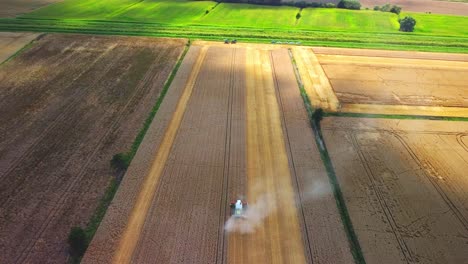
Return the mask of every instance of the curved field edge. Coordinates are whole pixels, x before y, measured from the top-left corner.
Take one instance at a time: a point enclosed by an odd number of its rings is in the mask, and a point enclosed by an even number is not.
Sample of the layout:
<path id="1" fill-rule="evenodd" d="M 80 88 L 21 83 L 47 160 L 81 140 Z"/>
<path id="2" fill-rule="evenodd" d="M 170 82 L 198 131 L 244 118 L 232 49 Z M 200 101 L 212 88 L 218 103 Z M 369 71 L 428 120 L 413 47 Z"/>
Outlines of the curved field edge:
<path id="1" fill-rule="evenodd" d="M 174 67 L 164 85 L 163 89 L 151 111 L 137 135 L 131 147 L 129 152 L 125 153 L 130 164 L 150 126 L 150 125 L 159 109 L 160 106 L 184 58 L 190 47 L 190 41 L 188 41 L 183 51 L 180 55 Z M 119 187 L 121 180 L 113 177 L 107 188 L 96 209 L 86 227 L 85 230 L 86 235 L 89 242 L 92 240 L 98 228 L 106 213 L 108 207 L 112 201 Z M 72 262 L 79 262 L 79 260 L 72 260 Z"/>
<path id="2" fill-rule="evenodd" d="M 49 19 L 0 19 L 0 31 L 18 31 L 41 32 L 74 33 L 110 35 L 150 36 L 157 37 L 171 37 L 221 41 L 225 38 L 235 38 L 240 41 L 262 43 L 281 42 L 285 44 L 297 44 L 311 46 L 362 48 L 394 50 L 426 51 L 454 53 L 468 53 L 468 37 L 440 36 L 400 33 L 363 33 L 332 31 L 279 29 L 271 28 L 260 29 L 244 27 L 205 26 L 201 25 L 181 26 L 152 23 L 128 22 L 121 22 L 97 20 Z"/>

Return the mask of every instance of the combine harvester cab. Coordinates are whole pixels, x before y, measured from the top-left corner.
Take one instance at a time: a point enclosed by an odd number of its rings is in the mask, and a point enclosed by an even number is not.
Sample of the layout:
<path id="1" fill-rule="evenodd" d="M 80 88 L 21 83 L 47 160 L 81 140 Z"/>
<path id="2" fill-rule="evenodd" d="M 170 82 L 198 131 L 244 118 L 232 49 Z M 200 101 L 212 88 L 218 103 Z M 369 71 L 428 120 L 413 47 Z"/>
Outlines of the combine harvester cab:
<path id="1" fill-rule="evenodd" d="M 230 203 L 231 213 L 231 215 L 235 217 L 236 218 L 246 218 L 245 213 L 247 209 L 247 202 L 241 200 L 237 200 Z"/>

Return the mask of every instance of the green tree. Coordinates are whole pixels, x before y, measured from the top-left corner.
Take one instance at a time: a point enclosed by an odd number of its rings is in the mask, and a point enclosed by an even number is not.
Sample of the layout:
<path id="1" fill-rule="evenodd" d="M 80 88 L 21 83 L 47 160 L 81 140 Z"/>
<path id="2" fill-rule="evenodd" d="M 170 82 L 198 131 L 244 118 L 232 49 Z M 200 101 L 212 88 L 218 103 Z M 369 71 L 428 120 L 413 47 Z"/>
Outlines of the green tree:
<path id="1" fill-rule="evenodd" d="M 400 27 L 400 29 L 398 30 L 405 32 L 413 32 L 416 24 L 416 20 L 410 16 L 406 16 L 405 18 L 401 19 L 399 19 Z"/>

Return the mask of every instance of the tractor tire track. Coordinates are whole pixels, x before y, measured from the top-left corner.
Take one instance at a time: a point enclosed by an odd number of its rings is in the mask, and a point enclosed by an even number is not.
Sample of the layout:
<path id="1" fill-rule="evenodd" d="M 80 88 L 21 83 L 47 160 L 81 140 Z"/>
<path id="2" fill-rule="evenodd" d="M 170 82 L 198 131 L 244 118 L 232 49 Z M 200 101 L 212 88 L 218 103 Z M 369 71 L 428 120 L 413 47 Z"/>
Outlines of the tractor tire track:
<path id="1" fill-rule="evenodd" d="M 356 136 L 356 132 L 352 131 L 352 132 L 347 131 L 346 133 L 349 137 L 354 148 L 365 170 L 370 183 L 371 183 L 370 187 L 374 190 L 378 200 L 379 204 L 383 211 L 386 218 L 397 241 L 401 251 L 405 258 L 406 263 L 413 263 L 413 257 L 411 252 L 402 235 L 398 229 L 398 226 L 394 217 L 380 189 L 377 184 L 377 178 L 373 173 L 367 160 L 357 140 Z"/>
<path id="2" fill-rule="evenodd" d="M 456 217 L 468 232 L 468 221 L 450 198 L 444 191 L 442 187 L 439 185 L 435 179 L 437 175 L 436 175 L 434 167 L 427 161 L 424 161 L 419 158 L 413 150 L 404 139 L 402 136 L 396 133 L 391 133 L 405 148 L 421 170 L 426 178 L 428 179 L 434 188 L 440 196 Z"/>

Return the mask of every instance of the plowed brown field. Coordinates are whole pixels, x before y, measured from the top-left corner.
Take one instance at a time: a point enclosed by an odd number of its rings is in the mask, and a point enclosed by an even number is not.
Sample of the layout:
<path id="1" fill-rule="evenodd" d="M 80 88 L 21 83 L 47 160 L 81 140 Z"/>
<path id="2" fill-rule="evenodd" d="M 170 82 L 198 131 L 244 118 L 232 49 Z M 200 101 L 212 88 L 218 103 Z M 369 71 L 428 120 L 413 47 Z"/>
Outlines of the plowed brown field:
<path id="1" fill-rule="evenodd" d="M 468 258 L 468 180 L 468 149 L 466 145 L 468 123 L 443 121 L 371 119 L 358 118 L 325 118 L 322 124 L 324 137 L 344 195 L 352 221 L 367 263 L 464 263 Z"/>
<path id="2" fill-rule="evenodd" d="M 127 151 L 155 103 L 164 84 L 183 49 L 186 41 L 165 39 L 104 37 L 93 37 L 78 35 L 47 35 L 39 40 L 29 49 L 14 59 L 0 66 L 0 183 L 0 263 L 65 263 L 68 256 L 66 239 L 71 227 L 76 225 L 85 226 L 96 207 L 114 173 L 110 168 L 109 162 L 114 154 Z"/>
<path id="3" fill-rule="evenodd" d="M 242 46 L 221 46 L 204 42 L 194 44 L 190 49 L 158 113 L 84 259 L 84 263 L 99 263 L 111 260 L 115 263 L 296 263 L 351 263 L 352 259 L 345 234 L 327 176 L 320 159 L 302 102 L 289 55 L 287 50 Z M 247 200 L 250 204 L 246 219 L 236 219 L 232 228 L 225 229 L 225 223 L 230 217 L 229 201 L 238 198 Z"/>

